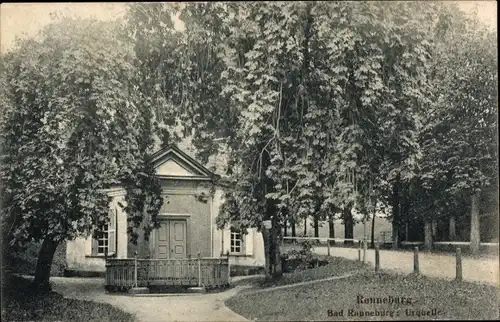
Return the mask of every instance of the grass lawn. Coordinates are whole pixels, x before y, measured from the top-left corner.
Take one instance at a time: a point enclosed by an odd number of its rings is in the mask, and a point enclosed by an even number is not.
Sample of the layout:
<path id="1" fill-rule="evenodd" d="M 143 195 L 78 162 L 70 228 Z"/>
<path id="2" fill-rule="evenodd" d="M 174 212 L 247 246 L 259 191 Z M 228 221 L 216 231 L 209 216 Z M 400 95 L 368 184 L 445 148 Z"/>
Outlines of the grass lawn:
<path id="1" fill-rule="evenodd" d="M 263 276 L 257 276 L 249 278 L 233 283 L 232 286 L 240 285 L 252 285 L 253 289 L 258 288 L 265 288 L 293 284 L 301 282 L 316 280 L 330 277 L 343 275 L 352 272 L 366 269 L 370 267 L 367 264 L 338 257 L 333 257 L 319 256 L 320 259 L 328 260 L 329 264 L 301 271 L 295 271 L 291 273 L 285 273 L 281 279 L 277 281 L 266 281 Z"/>
<path id="2" fill-rule="evenodd" d="M 499 289 L 491 286 L 462 282 L 449 281 L 427 278 L 420 276 L 407 276 L 385 273 L 377 274 L 367 271 L 358 275 L 343 279 L 300 286 L 286 289 L 267 292 L 252 291 L 240 293 L 226 301 L 226 305 L 237 313 L 249 319 L 266 320 L 286 320 L 290 321 L 307 320 L 417 320 L 425 319 L 429 320 L 444 319 L 499 319 Z M 386 299 L 385 303 L 376 303 L 358 304 L 358 296 L 362 296 L 361 301 L 368 301 L 372 298 Z M 401 303 L 393 303 L 395 298 L 407 298 Z M 406 299 L 410 298 L 411 305 Z"/>
<path id="3" fill-rule="evenodd" d="M 88 301 L 69 299 L 65 299 L 59 294 L 54 292 L 44 295 L 34 293 L 30 288 L 30 282 L 24 278 L 12 276 L 6 279 L 2 286 L 2 310 L 1 315 L 2 321 L 108 321 L 135 321 L 134 316 L 124 312 L 110 305 Z"/>

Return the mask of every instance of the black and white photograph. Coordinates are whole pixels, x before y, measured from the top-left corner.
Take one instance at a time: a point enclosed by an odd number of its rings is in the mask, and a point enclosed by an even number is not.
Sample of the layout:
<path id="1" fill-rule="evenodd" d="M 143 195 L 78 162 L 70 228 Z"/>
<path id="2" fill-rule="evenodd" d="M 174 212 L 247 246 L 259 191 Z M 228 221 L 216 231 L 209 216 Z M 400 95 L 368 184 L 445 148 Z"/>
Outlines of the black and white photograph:
<path id="1" fill-rule="evenodd" d="M 339 321 L 500 320 L 497 2 L 491 1 L 216 1 L 212 2 L 9 2 L 0 4 L 0 153 L 1 321 L 161 322 L 166 321 Z"/>

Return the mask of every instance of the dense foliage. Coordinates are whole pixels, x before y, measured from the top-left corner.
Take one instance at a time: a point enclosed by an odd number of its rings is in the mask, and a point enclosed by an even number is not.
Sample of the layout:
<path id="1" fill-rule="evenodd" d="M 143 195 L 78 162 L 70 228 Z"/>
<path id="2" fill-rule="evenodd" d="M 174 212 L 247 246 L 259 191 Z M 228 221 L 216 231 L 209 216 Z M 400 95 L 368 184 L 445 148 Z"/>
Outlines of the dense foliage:
<path id="1" fill-rule="evenodd" d="M 2 190 L 3 204 L 2 215 L 3 235 L 12 246 L 22 247 L 30 242 L 43 242 L 38 264 L 35 282 L 47 282 L 54 250 L 61 241 L 91 234 L 108 222 L 110 196 L 103 190 L 123 182 L 128 192 L 126 208 L 131 217 L 130 231 L 133 235 L 145 210 L 157 213 L 161 204 L 158 185 L 145 163 L 152 131 L 145 126 L 143 109 L 137 107 L 140 98 L 134 84 L 133 50 L 118 35 L 118 25 L 114 22 L 105 23 L 91 20 L 63 19 L 46 27 L 37 38 L 21 40 L 17 47 L 3 58 L 5 77 L 2 92 L 4 115 L 2 126 Z"/>
<path id="2" fill-rule="evenodd" d="M 374 2 L 264 2 L 260 3 L 200 3 L 177 6 L 136 4 L 131 7 L 128 27 L 143 34 L 135 40 L 144 60 L 156 58 L 154 65 L 148 65 L 156 86 L 170 89 L 162 98 L 171 104 L 204 157 L 223 148 L 228 158 L 228 171 L 233 189 L 228 189 L 218 221 L 221 227 L 229 221 L 238 228 L 259 227 L 268 238 L 261 222 L 272 219 L 274 227 L 282 227 L 285 220 L 294 221 L 308 217 L 324 219 L 341 210 L 346 221 L 353 208 L 369 217 L 378 205 L 391 209 L 396 241 L 402 217 L 448 216 L 450 209 L 442 206 L 452 203 L 462 205 L 463 195 L 470 195 L 473 189 L 491 186 L 496 152 L 494 148 L 496 89 L 496 59 L 492 34 L 482 27 L 475 17 L 468 18 L 453 5 L 415 2 L 378 3 Z M 177 15 L 184 23 L 184 31 L 176 30 L 170 20 Z M 267 244 L 272 249 L 276 231 Z M 177 62 L 176 68 L 168 68 L 168 62 Z"/>

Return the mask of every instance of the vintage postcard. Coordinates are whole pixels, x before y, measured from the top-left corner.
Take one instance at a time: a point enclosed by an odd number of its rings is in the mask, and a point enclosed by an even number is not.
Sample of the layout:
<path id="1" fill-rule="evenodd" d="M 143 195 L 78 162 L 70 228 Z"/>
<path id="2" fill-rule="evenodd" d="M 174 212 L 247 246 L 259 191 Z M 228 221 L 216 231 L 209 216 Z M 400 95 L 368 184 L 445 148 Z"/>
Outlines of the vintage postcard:
<path id="1" fill-rule="evenodd" d="M 0 67 L 0 206 L 2 245 L 2 321 L 247 321 L 499 320 L 498 74 L 496 1 L 301 1 L 259 2 L 218 2 L 3 3 L 0 7 L 1 54 Z"/>

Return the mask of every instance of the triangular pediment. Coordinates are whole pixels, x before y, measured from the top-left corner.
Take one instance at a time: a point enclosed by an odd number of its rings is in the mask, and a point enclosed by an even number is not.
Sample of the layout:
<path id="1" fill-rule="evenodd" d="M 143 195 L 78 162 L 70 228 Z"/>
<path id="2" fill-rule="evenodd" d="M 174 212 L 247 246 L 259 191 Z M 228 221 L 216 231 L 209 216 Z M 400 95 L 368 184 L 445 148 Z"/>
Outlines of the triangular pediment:
<path id="1" fill-rule="evenodd" d="M 159 165 L 156 169 L 156 174 L 160 175 L 177 176 L 193 176 L 197 174 L 195 174 L 184 167 L 174 160 L 170 159 Z"/>
<path id="2" fill-rule="evenodd" d="M 174 146 L 170 146 L 159 151 L 152 156 L 151 161 L 156 169 L 156 174 L 160 176 L 171 177 L 212 177 L 212 172 L 207 169 L 201 164 Z"/>

